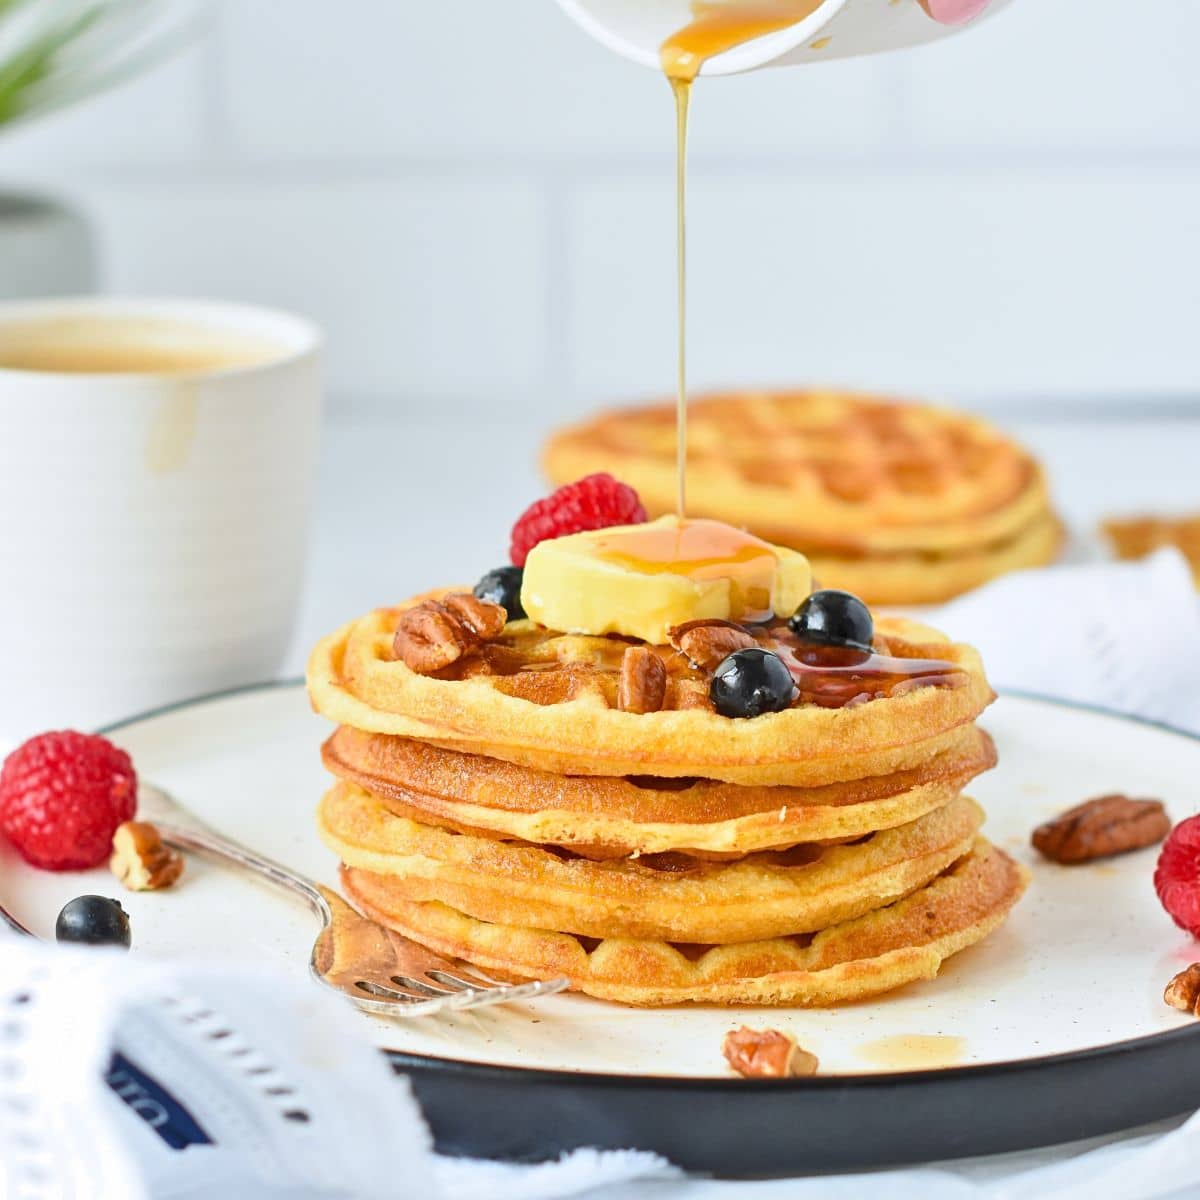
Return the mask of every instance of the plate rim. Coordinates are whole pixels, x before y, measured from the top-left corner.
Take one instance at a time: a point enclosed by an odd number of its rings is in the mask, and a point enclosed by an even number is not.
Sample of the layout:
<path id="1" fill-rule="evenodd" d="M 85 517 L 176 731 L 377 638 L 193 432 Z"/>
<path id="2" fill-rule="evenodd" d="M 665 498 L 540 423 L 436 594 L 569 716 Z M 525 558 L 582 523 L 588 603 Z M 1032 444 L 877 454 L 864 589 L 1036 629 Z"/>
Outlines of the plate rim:
<path id="1" fill-rule="evenodd" d="M 759 1091 L 766 1085 L 775 1090 L 806 1092 L 871 1089 L 884 1085 L 907 1087 L 926 1085 L 933 1079 L 985 1079 L 1019 1072 L 1048 1070 L 1132 1054 L 1147 1049 L 1168 1049 L 1176 1043 L 1190 1044 L 1200 1037 L 1200 1020 L 1180 1028 L 1071 1051 L 984 1063 L 889 1072 L 844 1073 L 791 1079 L 766 1080 L 716 1076 L 699 1076 L 580 1071 L 483 1062 L 381 1048 L 396 1072 L 431 1071 L 455 1075 L 483 1083 L 514 1079 L 530 1086 L 564 1084 L 598 1088 L 629 1087 L 652 1090 Z M 247 695 L 305 687 L 304 677 L 292 676 L 231 687 L 160 705 L 98 727 L 95 732 L 105 736 L 141 723 L 211 703 Z M 1074 711 L 1109 717 L 1200 743 L 1200 735 L 1166 722 L 1125 713 L 1105 706 L 1044 695 L 1028 689 L 999 689 L 998 697 L 1028 700 Z"/>

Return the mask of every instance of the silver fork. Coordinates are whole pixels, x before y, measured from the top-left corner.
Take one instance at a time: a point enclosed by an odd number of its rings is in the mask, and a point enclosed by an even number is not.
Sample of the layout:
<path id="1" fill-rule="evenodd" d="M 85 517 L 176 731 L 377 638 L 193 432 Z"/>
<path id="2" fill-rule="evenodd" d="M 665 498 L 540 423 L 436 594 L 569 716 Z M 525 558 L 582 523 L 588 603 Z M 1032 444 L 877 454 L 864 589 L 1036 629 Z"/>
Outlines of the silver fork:
<path id="1" fill-rule="evenodd" d="M 379 1015 L 406 1018 L 494 1005 L 562 992 L 568 982 L 564 977 L 518 984 L 496 982 L 469 965 L 448 959 L 359 914 L 334 892 L 210 829 L 161 788 L 144 783 L 139 786 L 138 819 L 153 822 L 166 842 L 178 848 L 206 854 L 261 877 L 306 901 L 322 923 L 310 960 L 311 973 L 318 980 L 349 998 L 357 1007 Z"/>

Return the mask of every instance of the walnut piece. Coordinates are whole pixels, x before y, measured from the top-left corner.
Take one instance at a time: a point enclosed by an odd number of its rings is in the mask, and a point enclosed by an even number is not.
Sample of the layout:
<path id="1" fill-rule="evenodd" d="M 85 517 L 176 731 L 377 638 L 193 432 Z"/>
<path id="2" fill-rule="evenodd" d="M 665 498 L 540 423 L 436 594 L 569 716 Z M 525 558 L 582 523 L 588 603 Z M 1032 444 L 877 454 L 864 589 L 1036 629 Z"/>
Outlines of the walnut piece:
<path id="1" fill-rule="evenodd" d="M 1174 977 L 1167 986 L 1164 992 L 1164 1000 L 1169 1006 L 1200 1017 L 1200 963 L 1193 963 Z"/>
<path id="2" fill-rule="evenodd" d="M 1032 845 L 1046 857 L 1061 864 L 1081 863 L 1142 848 L 1162 841 L 1170 830 L 1171 822 L 1160 800 L 1135 800 L 1121 794 L 1110 794 L 1086 801 L 1037 828 L 1032 835 Z"/>
<path id="3" fill-rule="evenodd" d="M 482 600 L 469 593 L 452 593 L 440 601 L 428 600 L 402 613 L 394 636 L 393 655 L 418 674 L 429 674 L 449 666 L 485 642 L 494 639 L 504 628 L 508 617 L 504 608 L 489 601 Z"/>
<path id="4" fill-rule="evenodd" d="M 666 670 L 662 660 L 653 650 L 643 646 L 630 646 L 624 652 L 618 686 L 618 708 L 623 711 L 642 714 L 660 711 L 665 700 L 667 680 Z"/>
<path id="5" fill-rule="evenodd" d="M 800 1048 L 792 1035 L 775 1029 L 757 1030 L 744 1026 L 727 1033 L 722 1042 L 722 1053 L 734 1071 L 745 1078 L 790 1078 L 811 1076 L 816 1074 L 819 1064 L 816 1056 Z"/>
<path id="6" fill-rule="evenodd" d="M 181 854 L 165 845 L 156 827 L 147 822 L 127 821 L 118 826 L 113 838 L 113 851 L 109 864 L 111 870 L 130 891 L 158 890 L 171 886 L 179 879 L 184 869 L 185 860 Z"/>
<path id="7" fill-rule="evenodd" d="M 691 621 L 671 628 L 668 632 L 668 639 L 671 645 L 682 652 L 697 668 L 712 671 L 730 654 L 737 650 L 756 646 L 757 642 L 744 628 L 732 622 L 713 619 Z"/>

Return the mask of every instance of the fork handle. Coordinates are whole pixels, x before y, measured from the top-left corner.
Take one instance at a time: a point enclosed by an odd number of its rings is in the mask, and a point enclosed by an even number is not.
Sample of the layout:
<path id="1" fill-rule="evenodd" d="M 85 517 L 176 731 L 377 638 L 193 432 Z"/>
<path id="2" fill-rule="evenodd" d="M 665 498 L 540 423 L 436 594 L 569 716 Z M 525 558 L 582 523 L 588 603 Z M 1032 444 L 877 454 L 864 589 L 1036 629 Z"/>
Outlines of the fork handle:
<path id="1" fill-rule="evenodd" d="M 220 859 L 249 873 L 256 874 L 280 888 L 305 900 L 317 915 L 327 921 L 332 919 L 329 905 L 317 884 L 283 865 L 255 852 L 228 838 L 207 829 L 185 827 L 156 819 L 155 824 L 164 840 L 177 848 L 203 853 Z"/>

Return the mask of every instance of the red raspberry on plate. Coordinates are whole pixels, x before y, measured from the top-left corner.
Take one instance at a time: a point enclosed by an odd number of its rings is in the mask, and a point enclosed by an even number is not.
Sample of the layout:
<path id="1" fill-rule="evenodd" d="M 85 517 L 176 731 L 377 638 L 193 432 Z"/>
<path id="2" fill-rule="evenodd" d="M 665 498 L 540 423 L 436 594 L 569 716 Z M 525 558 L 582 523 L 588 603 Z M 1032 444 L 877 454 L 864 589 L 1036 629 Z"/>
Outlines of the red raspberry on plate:
<path id="1" fill-rule="evenodd" d="M 107 860 L 116 827 L 136 814 L 137 778 L 129 756 L 102 737 L 67 731 L 47 733 L 31 739 L 7 757 L 0 769 L 0 829 L 25 859 L 38 868 L 58 871 L 93 867 Z"/>
<path id="2" fill-rule="evenodd" d="M 1179 927 L 1200 939 L 1200 815 L 1180 822 L 1168 836 L 1162 847 L 1154 875 L 1155 889 L 1164 908 Z"/>
<path id="3" fill-rule="evenodd" d="M 561 487 L 548 496 L 533 503 L 517 521 L 512 530 L 510 553 L 512 564 L 523 567 L 530 550 L 541 541 L 574 533 L 620 525 L 636 524 L 647 521 L 647 514 L 635 490 L 607 473 L 596 473 Z"/>

